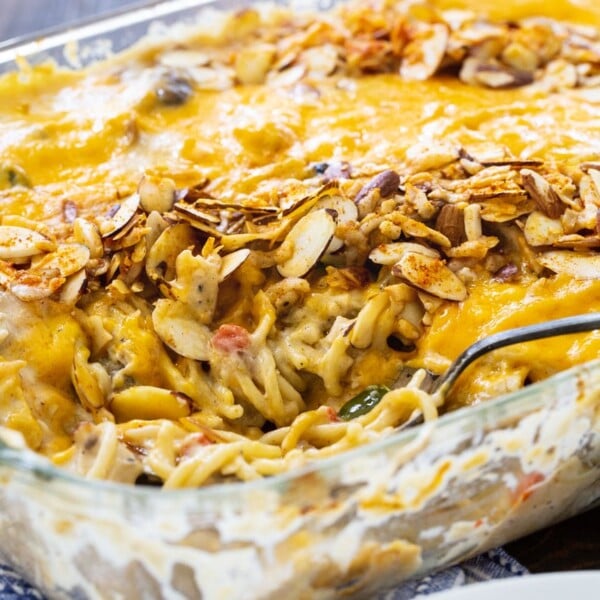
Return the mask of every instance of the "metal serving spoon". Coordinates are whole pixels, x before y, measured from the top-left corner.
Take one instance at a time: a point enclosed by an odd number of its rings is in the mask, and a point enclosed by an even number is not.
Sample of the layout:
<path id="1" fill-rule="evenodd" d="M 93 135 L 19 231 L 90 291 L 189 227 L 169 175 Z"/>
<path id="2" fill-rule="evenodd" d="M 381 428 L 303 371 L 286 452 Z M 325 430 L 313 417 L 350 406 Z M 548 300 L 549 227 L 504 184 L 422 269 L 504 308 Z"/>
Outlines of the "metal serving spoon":
<path id="1" fill-rule="evenodd" d="M 445 397 L 463 371 L 474 361 L 485 354 L 499 348 L 533 340 L 600 329 L 600 313 L 590 313 L 507 330 L 487 337 L 472 344 L 453 362 L 446 372 L 437 378 L 429 372 L 424 380 L 420 382 L 420 388 L 429 393 L 440 395 L 440 402 Z M 349 420 L 369 412 L 390 389 L 385 386 L 371 385 L 343 405 L 337 413 L 342 420 Z M 408 384 L 418 369 L 405 368 L 393 388 L 401 388 Z M 416 410 L 414 414 L 399 428 L 403 429 L 421 423 L 423 419 L 422 411 Z"/>
<path id="2" fill-rule="evenodd" d="M 472 344 L 455 360 L 445 373 L 435 379 L 429 393 L 438 393 L 445 396 L 465 369 L 476 359 L 489 352 L 499 348 L 523 342 L 600 329 L 600 313 L 592 313 L 553 320 L 537 324 L 515 328 L 500 332 L 487 337 Z"/>

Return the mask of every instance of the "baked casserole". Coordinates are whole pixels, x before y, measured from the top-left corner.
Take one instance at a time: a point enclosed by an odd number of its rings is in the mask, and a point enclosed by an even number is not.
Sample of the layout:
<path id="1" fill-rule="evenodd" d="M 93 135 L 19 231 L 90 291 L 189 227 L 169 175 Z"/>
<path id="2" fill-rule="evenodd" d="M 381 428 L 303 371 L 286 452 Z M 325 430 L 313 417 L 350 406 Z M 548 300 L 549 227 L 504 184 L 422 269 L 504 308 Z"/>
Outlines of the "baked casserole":
<path id="1" fill-rule="evenodd" d="M 80 477 L 177 488 L 245 481 L 281 474 L 392 436 L 409 421 L 433 422 L 443 413 L 510 393 L 598 356 L 600 335 L 595 332 L 506 348 L 478 361 L 459 382 L 448 399 L 427 392 L 427 379 L 442 373 L 471 342 L 503 329 L 600 309 L 600 9 L 566 2 L 485 3 L 385 1 L 357 1 L 317 15 L 267 5 L 207 15 L 196 25 L 173 27 L 167 36 L 147 38 L 128 51 L 82 70 L 21 61 L 19 70 L 0 78 L 0 286 L 1 421 L 6 437 Z M 321 564 L 312 584 L 326 596 L 337 577 L 349 585 L 369 564 L 371 582 L 389 563 L 413 571 L 419 559 L 417 546 L 399 542 L 382 548 L 367 544 L 357 552 L 347 572 L 329 577 Z M 405 506 L 395 495 L 371 493 L 361 506 L 378 511 Z M 520 478 L 513 500 L 520 502 L 546 477 L 537 470 Z M 447 465 L 427 489 L 443 485 Z"/>

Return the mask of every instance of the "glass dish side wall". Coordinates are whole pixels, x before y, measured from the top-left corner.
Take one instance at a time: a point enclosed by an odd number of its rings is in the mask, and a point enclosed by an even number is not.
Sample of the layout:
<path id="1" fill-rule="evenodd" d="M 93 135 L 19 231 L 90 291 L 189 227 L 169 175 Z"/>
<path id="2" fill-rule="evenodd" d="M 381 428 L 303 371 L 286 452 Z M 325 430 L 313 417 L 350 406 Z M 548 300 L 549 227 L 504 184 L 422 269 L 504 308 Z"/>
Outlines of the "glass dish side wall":
<path id="1" fill-rule="evenodd" d="M 153 598 L 276 598 L 305 598 L 361 597 L 410 577 L 443 567 L 590 507 L 600 499 L 600 363 L 596 361 L 494 402 L 446 416 L 432 426 L 423 426 L 324 462 L 301 472 L 250 483 L 168 493 L 79 480 L 45 465 L 40 458 L 5 449 L 0 455 L 0 534 L 4 556 L 54 598 L 107 598 L 119 596 Z"/>

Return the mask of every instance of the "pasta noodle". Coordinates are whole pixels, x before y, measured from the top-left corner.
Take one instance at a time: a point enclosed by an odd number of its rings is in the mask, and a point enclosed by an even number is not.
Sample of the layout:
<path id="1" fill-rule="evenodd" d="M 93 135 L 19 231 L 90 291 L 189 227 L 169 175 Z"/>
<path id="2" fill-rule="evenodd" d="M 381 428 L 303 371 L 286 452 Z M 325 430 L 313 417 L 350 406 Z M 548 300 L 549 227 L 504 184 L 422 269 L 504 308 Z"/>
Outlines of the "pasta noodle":
<path id="1" fill-rule="evenodd" d="M 307 16 L 272 7 L 225 15 L 208 27 L 175 28 L 165 39 L 149 38 L 125 54 L 83 71 L 68 72 L 46 63 L 0 79 L 0 119 L 9 126 L 2 131 L 0 254 L 0 425 L 21 432 L 27 445 L 62 467 L 86 477 L 177 488 L 274 475 L 379 439 L 418 419 L 432 423 L 441 412 L 509 392 L 598 354 L 598 333 L 504 350 L 475 364 L 445 404 L 427 391 L 428 371 L 436 376 L 474 339 L 501 329 L 600 307 L 600 167 L 596 146 L 600 130 L 589 93 L 600 84 L 600 27 L 583 28 L 556 20 L 483 21 L 474 13 L 446 12 L 441 1 L 420 12 L 411 2 L 354 2 L 326 15 Z M 496 31 L 495 43 L 483 53 L 484 26 Z"/>

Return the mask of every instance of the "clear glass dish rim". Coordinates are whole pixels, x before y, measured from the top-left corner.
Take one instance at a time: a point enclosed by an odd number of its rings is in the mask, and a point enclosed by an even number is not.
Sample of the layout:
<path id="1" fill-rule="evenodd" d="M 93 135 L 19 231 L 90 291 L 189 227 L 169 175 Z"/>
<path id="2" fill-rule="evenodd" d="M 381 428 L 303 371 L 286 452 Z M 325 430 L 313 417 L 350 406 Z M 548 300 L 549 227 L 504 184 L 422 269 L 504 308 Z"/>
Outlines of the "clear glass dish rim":
<path id="1" fill-rule="evenodd" d="M 207 7 L 213 5 L 218 6 L 220 0 L 138 0 L 135 4 L 111 10 L 96 16 L 92 16 L 66 25 L 60 25 L 9 39 L 0 42 L 0 66 L 20 58 L 25 58 L 45 51 L 58 49 L 69 43 L 83 41 L 89 38 L 105 34 L 109 34 L 125 27 L 138 25 L 188 9 Z M 257 0 L 250 0 L 251 4 Z"/>
<path id="2" fill-rule="evenodd" d="M 18 472 L 35 476 L 46 481 L 50 479 L 80 488 L 87 492 L 93 491 L 147 501 L 192 498 L 200 500 L 220 499 L 227 496 L 256 491 L 273 491 L 283 488 L 288 484 L 312 474 L 326 475 L 331 472 L 336 472 L 345 462 L 379 453 L 396 446 L 403 446 L 416 438 L 428 428 L 435 428 L 437 435 L 449 433 L 444 439 L 444 445 L 461 434 L 467 434 L 479 426 L 492 425 L 500 420 L 515 420 L 543 407 L 545 403 L 545 391 L 569 381 L 575 382 L 582 375 L 594 370 L 600 370 L 600 359 L 595 359 L 555 374 L 547 379 L 475 406 L 463 407 L 443 415 L 436 420 L 393 433 L 378 440 L 321 460 L 308 462 L 301 467 L 276 475 L 254 480 L 213 484 L 202 487 L 165 490 L 148 486 L 138 486 L 101 480 L 86 479 L 54 465 L 46 459 L 32 451 L 9 447 L 0 440 L 0 466 L 11 467 Z"/>
<path id="3" fill-rule="evenodd" d="M 186 488 L 170 490 L 83 478 L 57 466 L 32 451 L 12 448 L 0 441 L 0 466 L 13 468 L 18 472 L 39 477 L 41 481 L 50 479 L 80 488 L 87 492 L 95 491 L 125 497 L 156 501 L 178 498 L 190 498 L 208 500 L 242 492 L 275 490 L 310 474 L 324 474 L 335 471 L 346 461 L 378 453 L 396 445 L 401 446 L 413 440 L 431 424 L 425 423 L 390 435 L 370 443 L 280 474 L 252 481 L 215 484 L 197 488 Z M 0 42 L 0 66 L 22 58 L 63 47 L 67 44 L 114 32 L 119 29 L 142 24 L 186 10 L 221 5 L 220 0 L 142 0 L 131 6 L 119 9 L 66 26 L 61 26 Z M 494 420 L 494 416 L 515 419 L 543 406 L 544 391 L 571 379 L 577 379 L 582 373 L 600 368 L 600 359 L 595 359 L 556 374 L 542 381 L 475 406 L 463 407 L 440 417 L 432 424 L 438 432 L 449 430 L 455 436 L 477 426 Z M 274 4 L 282 4 L 282 0 L 270 0 Z M 316 9 L 319 0 L 312 0 Z M 303 8 L 307 8 L 307 2 L 302 2 Z M 251 0 L 248 4 L 262 3 Z M 289 5 L 295 0 L 286 0 Z"/>

